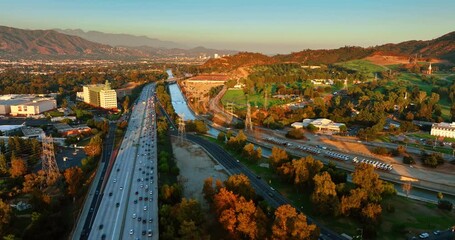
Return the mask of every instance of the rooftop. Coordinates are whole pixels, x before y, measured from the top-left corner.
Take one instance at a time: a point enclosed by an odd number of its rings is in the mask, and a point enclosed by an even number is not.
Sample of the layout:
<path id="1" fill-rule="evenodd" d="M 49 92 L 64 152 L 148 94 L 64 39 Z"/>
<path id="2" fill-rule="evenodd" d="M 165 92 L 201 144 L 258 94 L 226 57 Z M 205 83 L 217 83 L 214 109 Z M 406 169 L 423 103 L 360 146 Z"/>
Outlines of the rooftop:
<path id="1" fill-rule="evenodd" d="M 40 128 L 27 127 L 23 127 L 22 130 L 22 131 L 25 137 L 26 136 L 34 136 L 44 134 L 44 131 Z"/>
<path id="2" fill-rule="evenodd" d="M 9 131 L 23 127 L 25 125 L 0 125 L 0 131 Z"/>

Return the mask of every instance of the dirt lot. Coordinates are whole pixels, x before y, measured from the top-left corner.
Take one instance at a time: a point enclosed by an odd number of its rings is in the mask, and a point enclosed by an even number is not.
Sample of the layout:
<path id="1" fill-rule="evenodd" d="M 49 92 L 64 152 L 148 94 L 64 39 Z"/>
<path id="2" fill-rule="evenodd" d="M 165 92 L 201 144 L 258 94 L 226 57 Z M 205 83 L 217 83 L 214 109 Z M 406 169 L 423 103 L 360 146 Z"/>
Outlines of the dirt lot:
<path id="1" fill-rule="evenodd" d="M 386 55 L 382 55 L 374 54 L 376 55 L 369 56 L 364 59 L 367 60 L 375 64 L 379 65 L 383 65 L 402 64 L 408 64 L 409 62 L 409 57 L 407 56 L 398 56 Z M 433 63 L 438 63 L 442 62 L 445 63 L 445 61 L 438 59 L 432 58 L 431 61 Z"/>
<path id="2" fill-rule="evenodd" d="M 224 170 L 219 171 L 214 168 L 218 163 L 210 158 L 204 150 L 200 146 L 185 141 L 183 144 L 179 143 L 177 139 L 173 137 L 172 141 L 173 149 L 177 165 L 180 170 L 180 174 L 184 187 L 184 196 L 187 198 L 193 198 L 199 201 L 203 207 L 207 207 L 204 199 L 202 193 L 203 184 L 205 179 L 211 176 L 215 179 L 219 179 L 223 181 L 227 179 L 228 175 Z"/>

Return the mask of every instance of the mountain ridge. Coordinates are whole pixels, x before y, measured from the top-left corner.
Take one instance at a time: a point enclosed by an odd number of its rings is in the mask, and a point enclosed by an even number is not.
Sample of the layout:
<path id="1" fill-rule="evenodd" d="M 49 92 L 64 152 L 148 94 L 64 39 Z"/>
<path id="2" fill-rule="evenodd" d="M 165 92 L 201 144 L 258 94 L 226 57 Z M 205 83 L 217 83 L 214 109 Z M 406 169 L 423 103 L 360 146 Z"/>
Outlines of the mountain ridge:
<path id="1" fill-rule="evenodd" d="M 0 26 L 0 57 L 11 58 L 26 58 L 30 59 L 37 58 L 79 58 L 102 59 L 122 59 L 126 60 L 131 59 L 147 58 L 188 57 L 195 57 L 211 55 L 216 53 L 221 55 L 238 53 L 232 50 L 219 50 L 200 47 L 187 49 L 173 48 L 169 49 L 146 46 L 131 47 L 125 46 L 112 46 L 87 40 L 78 36 L 70 35 L 58 32 L 54 30 L 28 30 L 4 26 Z"/>
<path id="2" fill-rule="evenodd" d="M 105 33 L 98 31 L 84 31 L 80 29 L 52 29 L 58 32 L 69 35 L 77 36 L 90 41 L 98 43 L 105 44 L 112 46 L 125 47 L 136 47 L 147 46 L 157 48 L 174 48 L 189 49 L 189 47 L 183 44 L 176 43 L 172 41 L 164 41 L 156 38 L 152 38 L 145 36 L 139 36 L 128 34 Z"/>

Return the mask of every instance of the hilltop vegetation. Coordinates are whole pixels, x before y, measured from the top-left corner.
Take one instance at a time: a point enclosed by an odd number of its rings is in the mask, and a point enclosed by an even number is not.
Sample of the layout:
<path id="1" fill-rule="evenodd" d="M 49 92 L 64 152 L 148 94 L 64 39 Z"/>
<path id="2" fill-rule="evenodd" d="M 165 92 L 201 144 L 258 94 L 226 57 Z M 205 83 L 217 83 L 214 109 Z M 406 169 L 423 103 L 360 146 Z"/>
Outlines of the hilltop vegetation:
<path id="1" fill-rule="evenodd" d="M 325 65 L 351 61 L 374 57 L 379 58 L 384 57 L 384 59 L 390 58 L 394 62 L 403 63 L 413 58 L 417 58 L 421 61 L 443 62 L 450 65 L 455 64 L 455 32 L 452 32 L 432 40 L 420 41 L 413 40 L 396 44 L 391 43 L 378 46 L 365 48 L 353 46 L 347 46 L 336 49 L 329 49 L 313 50 L 309 49 L 289 54 L 283 54 L 270 57 L 261 54 L 244 52 L 231 56 L 215 59 L 210 59 L 199 68 L 205 71 L 229 72 L 238 68 L 277 63 L 298 63 L 304 65 Z"/>
<path id="2" fill-rule="evenodd" d="M 215 59 L 210 59 L 205 63 L 201 67 L 201 69 L 207 72 L 214 72 L 212 71 L 221 72 L 231 71 L 241 67 L 249 67 L 257 65 L 265 65 L 269 64 L 276 63 L 276 60 L 272 58 L 262 54 L 258 53 L 241 52 L 232 56 Z"/>

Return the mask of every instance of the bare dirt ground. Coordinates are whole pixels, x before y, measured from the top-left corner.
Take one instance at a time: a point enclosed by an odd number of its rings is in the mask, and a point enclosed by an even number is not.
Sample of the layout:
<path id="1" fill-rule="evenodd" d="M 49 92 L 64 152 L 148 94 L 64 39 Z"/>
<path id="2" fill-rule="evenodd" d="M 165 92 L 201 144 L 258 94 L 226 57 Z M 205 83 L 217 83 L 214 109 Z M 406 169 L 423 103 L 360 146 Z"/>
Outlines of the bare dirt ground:
<path id="1" fill-rule="evenodd" d="M 189 198 L 193 198 L 199 201 L 204 208 L 208 208 L 208 207 L 203 197 L 202 191 L 204 182 L 205 179 L 211 176 L 214 180 L 217 179 L 223 181 L 228 178 L 228 174 L 223 170 L 219 171 L 214 168 L 218 163 L 210 158 L 208 154 L 199 146 L 189 142 L 179 143 L 176 138 L 172 138 L 172 143 L 175 159 L 176 157 L 176 163 L 180 170 L 180 179 L 184 186 L 184 197 Z"/>
<path id="2" fill-rule="evenodd" d="M 376 55 L 369 56 L 365 58 L 364 59 L 369 61 L 375 64 L 379 65 L 383 65 L 402 64 L 408 64 L 409 62 L 409 57 L 405 56 L 382 55 L 381 55 L 375 54 Z M 445 64 L 445 61 L 438 59 L 436 59 L 432 58 L 431 61 L 433 63 L 437 63 L 444 62 Z"/>

